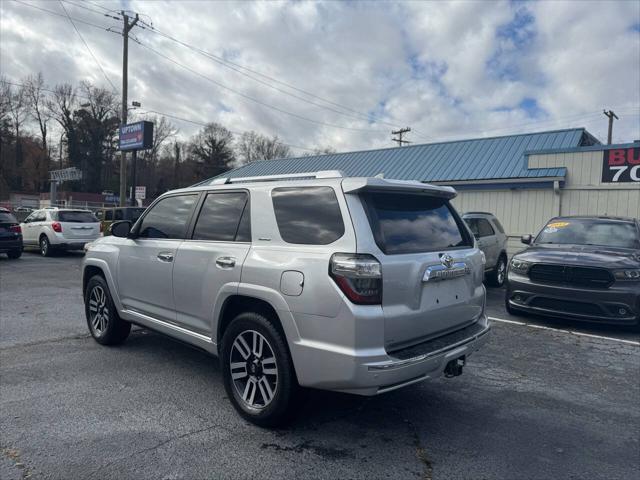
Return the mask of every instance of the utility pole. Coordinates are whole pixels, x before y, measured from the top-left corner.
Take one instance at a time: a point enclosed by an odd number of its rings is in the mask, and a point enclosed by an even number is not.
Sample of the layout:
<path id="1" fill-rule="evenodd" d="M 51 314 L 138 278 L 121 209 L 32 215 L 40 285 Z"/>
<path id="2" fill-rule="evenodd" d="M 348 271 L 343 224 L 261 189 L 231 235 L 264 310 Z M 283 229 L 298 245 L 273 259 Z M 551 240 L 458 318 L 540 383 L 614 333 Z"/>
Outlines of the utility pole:
<path id="1" fill-rule="evenodd" d="M 608 145 L 612 145 L 612 139 L 613 123 L 614 119 L 619 119 L 615 113 L 611 110 L 607 111 L 603 109 L 603 114 L 608 117 L 609 121 L 608 126 Z"/>
<path id="2" fill-rule="evenodd" d="M 122 103 L 121 126 L 125 126 L 127 122 L 128 104 L 127 94 L 128 84 L 128 32 L 137 24 L 139 17 L 137 13 L 134 20 L 129 23 L 129 16 L 123 11 L 120 12 L 124 22 L 123 35 L 123 64 L 122 87 Z M 120 167 L 120 198 L 119 200 L 120 206 L 125 206 L 127 197 L 126 193 L 126 181 L 127 177 L 126 170 L 126 152 L 121 150 Z"/>
<path id="3" fill-rule="evenodd" d="M 392 138 L 392 141 L 397 142 L 398 146 L 402 147 L 404 143 L 405 144 L 408 144 L 413 142 L 407 140 L 403 140 L 403 134 L 407 133 L 411 131 L 411 127 L 406 127 L 401 129 L 393 131 L 391 133 L 398 136 L 398 138 Z"/>

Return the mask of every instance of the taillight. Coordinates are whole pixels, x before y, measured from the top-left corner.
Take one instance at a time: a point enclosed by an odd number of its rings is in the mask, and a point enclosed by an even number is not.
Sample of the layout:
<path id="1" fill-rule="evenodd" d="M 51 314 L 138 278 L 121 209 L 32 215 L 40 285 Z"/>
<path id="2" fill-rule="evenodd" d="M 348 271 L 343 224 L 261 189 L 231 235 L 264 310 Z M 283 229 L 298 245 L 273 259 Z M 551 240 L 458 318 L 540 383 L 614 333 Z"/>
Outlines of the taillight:
<path id="1" fill-rule="evenodd" d="M 20 225 L 11 225 L 9 228 L 10 232 L 17 233 L 19 234 L 22 233 Z"/>
<path id="2" fill-rule="evenodd" d="M 331 257 L 330 264 L 329 273 L 341 290 L 350 301 L 356 304 L 364 304 L 369 305 L 382 303 L 382 277 L 381 266 L 378 260 L 371 255 L 365 254 L 350 254 L 336 253 Z"/>
<path id="3" fill-rule="evenodd" d="M 103 226 L 102 222 L 100 222 L 99 227 L 99 232 L 102 233 L 103 233 Z"/>
<path id="4" fill-rule="evenodd" d="M 56 232 L 61 233 L 62 231 L 62 226 L 59 222 L 55 222 L 55 220 L 52 224 L 52 229 Z"/>

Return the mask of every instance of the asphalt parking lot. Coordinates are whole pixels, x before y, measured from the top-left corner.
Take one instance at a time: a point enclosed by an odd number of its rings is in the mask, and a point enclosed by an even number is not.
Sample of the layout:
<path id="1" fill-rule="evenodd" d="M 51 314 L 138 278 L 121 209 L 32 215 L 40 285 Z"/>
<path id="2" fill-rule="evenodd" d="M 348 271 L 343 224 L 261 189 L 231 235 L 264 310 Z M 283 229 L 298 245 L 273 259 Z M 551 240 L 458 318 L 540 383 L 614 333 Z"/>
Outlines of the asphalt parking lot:
<path id="1" fill-rule="evenodd" d="M 242 421 L 225 397 L 217 360 L 195 349 L 138 328 L 124 345 L 114 348 L 101 347 L 87 335 L 80 290 L 80 254 L 67 254 L 45 259 L 27 252 L 16 262 L 0 257 L 0 479 L 50 478 L 63 479 L 341 478 L 490 479 L 628 479 L 640 476 L 640 339 L 638 333 L 628 329 L 578 324 L 566 321 L 511 317 L 504 311 L 502 290 L 489 289 L 489 314 L 495 319 L 489 344 L 469 360 L 463 376 L 424 383 L 372 398 L 312 391 L 295 424 L 280 430 L 264 430 Z"/>

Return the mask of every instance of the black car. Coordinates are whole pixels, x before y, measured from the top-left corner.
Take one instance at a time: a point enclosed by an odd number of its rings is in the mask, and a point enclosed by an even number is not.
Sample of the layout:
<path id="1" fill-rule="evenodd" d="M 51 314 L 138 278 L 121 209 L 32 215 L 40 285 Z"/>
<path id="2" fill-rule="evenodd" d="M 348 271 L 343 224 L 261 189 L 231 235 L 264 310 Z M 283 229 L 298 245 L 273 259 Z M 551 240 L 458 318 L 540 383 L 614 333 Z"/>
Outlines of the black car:
<path id="1" fill-rule="evenodd" d="M 552 218 L 535 238 L 530 235 L 522 236 L 522 242 L 530 246 L 513 256 L 508 269 L 505 305 L 509 313 L 524 312 L 589 321 L 624 324 L 640 324 L 640 221 L 631 218 L 578 216 Z"/>
<path id="2" fill-rule="evenodd" d="M 22 255 L 23 247 L 23 242 L 21 228 L 15 216 L 8 210 L 4 208 L 0 208 L 0 253 L 6 253 L 10 259 L 17 259 Z"/>

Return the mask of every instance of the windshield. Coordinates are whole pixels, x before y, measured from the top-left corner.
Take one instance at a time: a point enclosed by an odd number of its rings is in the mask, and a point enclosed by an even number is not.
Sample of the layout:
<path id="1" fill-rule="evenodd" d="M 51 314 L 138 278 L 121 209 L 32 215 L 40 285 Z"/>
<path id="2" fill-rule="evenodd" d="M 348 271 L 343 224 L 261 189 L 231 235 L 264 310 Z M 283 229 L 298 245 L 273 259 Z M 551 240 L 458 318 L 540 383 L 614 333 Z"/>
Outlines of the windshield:
<path id="1" fill-rule="evenodd" d="M 83 223 L 96 223 L 100 221 L 91 213 L 83 211 L 57 211 L 57 217 L 58 221 L 62 222 Z"/>
<path id="2" fill-rule="evenodd" d="M 535 243 L 542 244 L 559 244 L 592 245 L 640 249 L 640 241 L 637 227 L 633 222 L 616 220 L 576 218 L 568 218 L 566 219 L 554 219 L 549 222 L 536 238 Z"/>
<path id="3" fill-rule="evenodd" d="M 466 233 L 466 230 L 456 218 L 446 199 L 421 195 L 398 193 L 368 193 L 363 195 L 370 223 L 377 243 L 381 250 L 387 254 L 395 254 L 424 252 L 472 246 L 472 241 Z"/>

